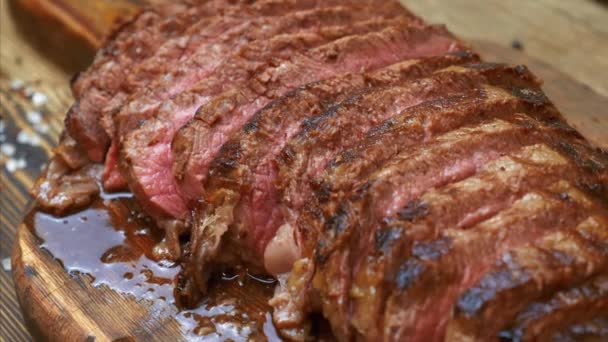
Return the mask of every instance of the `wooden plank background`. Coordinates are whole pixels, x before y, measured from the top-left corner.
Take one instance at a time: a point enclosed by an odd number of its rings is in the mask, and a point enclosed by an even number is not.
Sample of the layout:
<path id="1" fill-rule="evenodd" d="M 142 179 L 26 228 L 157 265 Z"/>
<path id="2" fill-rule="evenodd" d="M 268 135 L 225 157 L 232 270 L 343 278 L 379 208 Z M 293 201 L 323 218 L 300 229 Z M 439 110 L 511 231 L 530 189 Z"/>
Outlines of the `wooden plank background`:
<path id="1" fill-rule="evenodd" d="M 49 23 L 37 21 L 23 12 L 11 10 L 9 0 L 0 0 L 0 114 L 5 127 L 0 133 L 0 137 L 17 148 L 12 160 L 24 159 L 27 164 L 25 168 L 14 172 L 7 171 L 9 157 L 0 152 L 0 259 L 4 262 L 10 256 L 14 233 L 29 203 L 27 191 L 34 181 L 62 129 L 62 119 L 71 99 L 68 82 L 74 72 L 85 66 L 91 55 L 82 42 L 65 41 L 58 28 Z M 507 0 L 402 0 L 412 10 L 430 21 L 446 23 L 451 30 L 467 39 L 491 41 L 504 46 L 514 45 L 523 49 L 525 53 L 546 63 L 588 87 L 587 91 L 608 97 L 608 24 L 608 9 L 598 1 L 586 0 L 569 1 L 557 0 Z M 0 268 L 0 341 L 24 341 L 30 338 L 23 325 L 12 286 L 10 272 Z M 34 125 L 30 121 L 38 121 L 32 112 L 40 113 L 42 120 L 48 127 L 48 132 L 39 135 L 41 140 L 33 145 L 20 143 L 29 134 L 41 129 L 40 123 Z M 37 92 L 47 97 L 46 103 L 40 106 L 34 105 L 29 92 Z M 605 110 L 598 118 L 600 124 L 605 125 L 608 121 Z M 15 91 L 16 80 L 22 80 L 26 86 Z"/>

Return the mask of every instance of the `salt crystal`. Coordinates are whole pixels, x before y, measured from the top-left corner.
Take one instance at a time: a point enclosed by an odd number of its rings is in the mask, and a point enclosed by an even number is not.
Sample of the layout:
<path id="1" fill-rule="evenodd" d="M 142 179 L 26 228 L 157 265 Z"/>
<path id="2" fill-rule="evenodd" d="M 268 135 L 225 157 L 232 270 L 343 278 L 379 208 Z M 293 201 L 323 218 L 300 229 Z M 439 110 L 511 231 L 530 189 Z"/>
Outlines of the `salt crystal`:
<path id="1" fill-rule="evenodd" d="M 5 165 L 6 168 L 10 173 L 14 173 L 17 169 L 16 161 L 13 159 L 8 159 Z"/>
<path id="2" fill-rule="evenodd" d="M 31 98 L 34 94 L 35 93 L 34 89 L 29 86 L 24 89 L 24 95 L 29 98 Z"/>
<path id="3" fill-rule="evenodd" d="M 3 132 L 5 129 L 5 125 L 4 120 L 1 120 L 0 118 L 0 132 Z"/>
<path id="4" fill-rule="evenodd" d="M 47 96 L 44 94 L 38 92 L 34 92 L 32 96 L 32 103 L 37 107 L 43 106 L 47 101 Z"/>
<path id="5" fill-rule="evenodd" d="M 26 117 L 29 122 L 33 124 L 37 124 L 41 122 L 42 120 L 42 116 L 40 112 L 34 111 L 30 111 L 26 113 Z"/>
<path id="6" fill-rule="evenodd" d="M 18 143 L 22 144 L 26 144 L 29 140 L 29 136 L 28 136 L 27 132 L 22 130 L 22 131 L 19 132 L 16 139 Z"/>
<path id="7" fill-rule="evenodd" d="M 22 80 L 18 79 L 13 79 L 10 84 L 10 89 L 14 91 L 17 91 L 23 88 L 24 87 L 24 83 Z"/>
<path id="8" fill-rule="evenodd" d="M 12 268 L 11 266 L 11 262 L 10 258 L 4 258 L 2 261 L 2 266 L 5 272 L 11 272 Z"/>
<path id="9" fill-rule="evenodd" d="M 32 146 L 39 146 L 41 141 L 39 136 L 37 135 L 31 135 L 30 138 L 29 144 Z"/>
<path id="10" fill-rule="evenodd" d="M 35 134 L 31 134 L 23 130 L 18 133 L 17 138 L 17 142 L 21 144 L 27 144 L 33 146 L 39 146 L 40 144 L 40 138 L 39 136 Z"/>
<path id="11" fill-rule="evenodd" d="M 43 123 L 42 123 L 35 126 L 34 125 L 34 129 L 40 133 L 48 133 L 49 129 L 49 126 L 47 124 Z"/>
<path id="12" fill-rule="evenodd" d="M 20 158 L 16 160 L 16 163 L 17 169 L 23 169 L 27 167 L 27 163 L 25 159 L 24 158 Z"/>
<path id="13" fill-rule="evenodd" d="M 0 146 L 0 151 L 4 154 L 9 157 L 13 156 L 16 151 L 16 149 L 14 145 L 9 143 L 5 143 Z"/>

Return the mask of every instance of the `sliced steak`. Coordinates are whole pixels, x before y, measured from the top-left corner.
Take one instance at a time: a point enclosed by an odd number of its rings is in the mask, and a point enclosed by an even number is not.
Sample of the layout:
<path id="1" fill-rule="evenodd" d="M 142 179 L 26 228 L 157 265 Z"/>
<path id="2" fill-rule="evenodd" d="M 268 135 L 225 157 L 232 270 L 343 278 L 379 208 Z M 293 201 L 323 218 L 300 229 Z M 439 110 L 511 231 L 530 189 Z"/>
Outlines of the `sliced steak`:
<path id="1" fill-rule="evenodd" d="M 491 339 L 499 336 L 522 340 L 524 336 L 539 338 L 551 329 L 552 316 L 554 323 L 565 324 L 563 319 L 554 320 L 568 311 L 579 310 L 590 310 L 595 305 L 601 304 L 603 298 L 603 310 L 608 312 L 608 283 L 605 278 L 598 289 L 592 284 L 581 293 L 580 289 L 575 289 L 559 294 L 547 303 L 537 303 L 549 294 L 560 290 L 578 286 L 589 278 L 606 272 L 608 265 L 608 228 L 602 218 L 589 217 L 573 231 L 552 233 L 535 244 L 515 249 L 502 255 L 498 264 L 473 287 L 461 294 L 455 305 L 455 312 L 448 326 L 447 339 Z M 590 319 L 581 311 L 581 315 L 571 316 L 573 325 L 577 319 Z"/>
<path id="2" fill-rule="evenodd" d="M 210 73 L 235 50 L 247 43 L 256 40 L 268 39 L 279 34 L 311 31 L 319 27 L 344 25 L 371 18 L 375 15 L 381 15 L 385 18 L 408 14 L 404 11 L 396 11 L 395 2 L 389 2 L 384 6 L 373 8 L 358 5 L 315 8 L 302 11 L 262 13 L 248 18 L 225 16 L 215 16 L 204 18 L 190 27 L 184 34 L 165 43 L 154 56 L 141 63 L 126 80 L 123 91 L 119 91 L 105 108 L 102 119 L 110 136 L 114 134 L 112 114 L 124 104 L 128 95 L 146 87 L 150 82 L 154 82 L 144 93 L 132 96 L 137 99 L 143 96 L 160 100 L 172 97 L 187 89 Z"/>
<path id="3" fill-rule="evenodd" d="M 356 70 L 366 69 L 393 61 L 397 55 L 402 59 L 443 54 L 464 47 L 441 27 L 423 27 L 416 25 L 405 27 L 395 27 L 363 36 L 346 38 L 311 51 L 304 56 L 300 55 L 293 56 L 290 60 L 267 69 L 252 77 L 248 85 L 227 94 L 206 106 L 201 108 L 193 120 L 177 134 L 173 144 L 176 155 L 183 155 L 187 160 L 177 162 L 182 166 L 178 173 L 203 179 L 210 163 L 218 150 L 231 134 L 241 128 L 254 113 L 272 100 L 301 85 Z M 215 113 L 222 113 L 221 117 Z"/>
<path id="4" fill-rule="evenodd" d="M 544 145 L 533 145 L 511 155 L 500 158 L 486 165 L 473 177 L 429 191 L 417 199 L 400 212 L 401 216 L 391 220 L 376 232 L 374 238 L 375 248 L 359 266 L 362 275 L 354 277 L 352 287 L 357 288 L 361 295 L 353 299 L 352 321 L 357 330 L 375 329 L 375 317 L 380 316 L 390 288 L 382 285 L 383 274 L 393 277 L 399 257 L 394 254 L 405 247 L 400 239 L 404 234 L 409 241 L 415 241 L 414 254 L 425 253 L 429 255 L 446 246 L 446 241 L 442 239 L 441 232 L 447 228 L 463 230 L 470 228 L 512 206 L 514 202 L 530 191 L 541 190 L 564 178 L 573 180 L 578 177 L 567 160 Z M 419 216 L 412 220 L 412 218 L 417 211 Z M 548 171 L 555 172 L 547 176 Z"/>
<path id="5" fill-rule="evenodd" d="M 256 70 L 263 68 L 269 58 L 288 58 L 299 51 L 311 48 L 348 35 L 369 31 L 374 31 L 391 24 L 392 20 L 374 19 L 347 26 L 320 28 L 317 32 L 280 35 L 269 40 L 255 41 L 243 47 L 239 53 L 225 62 L 211 75 L 202 81 L 195 89 L 181 94 L 174 99 L 166 103 L 146 122 L 138 126 L 140 113 L 119 118 L 122 135 L 122 159 L 126 176 L 129 180 L 130 187 L 146 211 L 157 217 L 163 216 L 184 219 L 188 211 L 175 186 L 172 170 L 171 140 L 174 133 L 193 116 L 199 106 L 209 102 L 213 103 L 218 100 L 214 95 L 247 80 Z M 159 158 L 141 158 L 145 155 L 155 155 Z M 136 128 L 129 132 L 130 127 Z M 214 114 L 221 115 L 221 111 Z"/>
<path id="6" fill-rule="evenodd" d="M 223 143 L 249 119 L 262 106 L 292 89 L 302 84 L 354 71 L 375 68 L 395 60 L 396 56 L 402 59 L 443 54 L 450 51 L 462 50 L 463 46 L 441 27 L 422 27 L 416 26 L 389 28 L 377 33 L 345 38 L 311 51 L 305 55 L 296 55 L 286 61 L 268 69 L 254 77 L 247 86 L 230 93 L 202 108 L 192 122 L 175 137 L 174 144 L 178 152 L 188 154 L 188 164 L 186 173 L 196 172 L 197 175 L 202 175 Z M 185 270 L 186 277 L 196 277 L 196 285 L 205 286 L 208 267 L 204 267 L 204 260 L 213 260 L 219 245 L 214 245 L 210 249 L 204 241 L 209 236 L 221 236 L 227 229 L 232 220 L 223 210 L 213 213 L 214 208 L 207 206 L 205 214 L 199 214 L 203 221 L 196 221 L 192 236 L 193 256 L 189 264 L 197 266 L 197 270 Z M 208 202 L 221 203 L 222 199 L 207 198 Z M 206 232 L 207 227 L 213 231 Z"/>
<path id="7" fill-rule="evenodd" d="M 262 0 L 255 2 L 248 0 L 214 0 L 210 1 L 196 0 L 186 0 L 175 3 L 170 2 L 146 9 L 132 21 L 124 25 L 110 37 L 105 47 L 101 50 L 90 69 L 78 77 L 73 86 L 77 101 L 70 110 L 66 119 L 66 126 L 71 133 L 83 146 L 93 161 L 102 161 L 109 142 L 108 136 L 100 124 L 100 114 L 116 92 L 123 87 L 129 71 L 136 65 L 157 53 L 158 49 L 168 40 L 181 36 L 193 24 L 205 17 L 220 15 L 225 17 L 244 18 L 256 17 L 262 15 L 281 15 L 290 11 L 313 8 L 322 5 L 328 6 L 346 4 L 350 2 L 343 0 L 320 1 L 316 0 Z M 364 2 L 378 4 L 378 0 L 367 0 Z M 399 4 L 392 1 L 395 8 Z M 400 8 L 401 13 L 407 11 Z"/>
<path id="8" fill-rule="evenodd" d="M 478 57 L 467 52 L 460 55 L 448 55 L 401 62 L 374 72 L 363 74 L 352 73 L 305 85 L 297 88 L 269 104 L 254 115 L 235 137 L 224 145 L 212 165 L 216 171 L 208 170 L 210 176 L 221 176 L 233 168 L 223 160 L 232 161 L 235 157 L 246 161 L 250 154 L 263 155 L 272 149 L 273 154 L 266 157 L 272 158 L 292 136 L 300 130 L 303 119 L 313 117 L 326 111 L 332 104 L 342 102 L 351 92 L 375 86 L 392 84 L 427 75 L 433 71 L 452 64 L 460 64 Z M 204 193 L 200 185 L 207 176 L 205 172 L 200 175 L 193 175 L 185 172 L 188 158 L 181 153 L 178 146 L 173 146 L 176 157 L 174 172 L 179 183 L 182 194 L 190 200 L 198 199 Z M 237 149 L 232 147 L 236 142 L 247 139 L 247 144 Z M 241 175 L 233 177 L 238 183 L 241 179 Z M 228 166 L 228 170 L 220 171 L 224 166 Z M 237 160 L 234 164 L 243 164 Z M 257 158 L 251 162 L 257 163 Z M 211 182 L 217 178 L 210 178 Z"/>
<path id="9" fill-rule="evenodd" d="M 261 110 L 228 142 L 224 145 L 211 165 L 205 189 L 209 198 L 220 197 L 213 194 L 229 191 L 234 195 L 233 209 L 238 215 L 235 219 L 235 224 L 250 227 L 249 244 L 259 255 L 263 254 L 265 246 L 276 230 L 276 216 L 266 214 L 278 209 L 278 195 L 273 184 L 277 181 L 273 165 L 276 158 L 285 144 L 311 118 L 324 112 L 336 101 L 347 96 L 349 92 L 381 85 L 399 84 L 411 79 L 427 75 L 437 69 L 453 64 L 463 63 L 477 57 L 469 54 L 425 58 L 420 60 L 401 62 L 379 70 L 365 74 L 350 74 L 303 86 L 278 99 Z M 279 258 L 289 263 L 290 258 Z M 275 220 L 275 228 L 271 225 Z M 255 234 L 262 231 L 262 235 Z M 277 212 L 279 219 L 281 214 Z"/>
<path id="10" fill-rule="evenodd" d="M 88 70 L 78 76 L 75 80 L 72 87 L 76 101 L 69 110 L 65 122 L 67 130 L 81 145 L 91 160 L 97 162 L 102 162 L 109 142 L 108 136 L 99 123 L 99 113 L 117 90 L 118 91 L 132 66 L 155 54 L 157 49 L 167 40 L 180 34 L 202 16 L 217 13 L 220 9 L 228 6 L 228 0 L 198 1 L 187 1 L 169 2 L 156 6 L 147 7 L 132 20 L 119 27 L 109 38 L 104 47 L 100 49 L 93 63 Z"/>
<path id="11" fill-rule="evenodd" d="M 278 17 L 262 17 L 245 20 L 235 17 L 217 16 L 202 20 L 191 27 L 185 35 L 166 43 L 158 54 L 139 66 L 128 80 L 124 91 L 118 93 L 109 101 L 101 115 L 102 124 L 111 138 L 114 134 L 114 116 L 123 117 L 130 117 L 129 121 L 136 122 L 152 117 L 162 102 L 190 88 L 199 81 L 209 75 L 243 45 L 256 40 L 264 40 L 280 34 L 311 32 L 325 26 L 350 25 L 364 19 L 373 20 L 375 14 L 377 19 L 410 15 L 398 4 L 391 1 L 373 8 L 368 6 L 371 1 L 365 1 L 360 5 L 330 7 L 294 12 Z M 106 159 L 104 177 L 104 187 L 108 190 L 124 189 L 127 185 L 117 165 L 119 157 L 118 138 L 112 140 Z M 129 124 L 120 134 L 124 134 L 132 128 Z M 127 104 L 121 113 L 115 114 L 126 102 Z M 278 15 L 282 13 L 274 11 L 268 15 Z M 133 101 L 125 101 L 130 93 Z M 415 22 L 420 20 L 416 18 L 410 19 Z"/>

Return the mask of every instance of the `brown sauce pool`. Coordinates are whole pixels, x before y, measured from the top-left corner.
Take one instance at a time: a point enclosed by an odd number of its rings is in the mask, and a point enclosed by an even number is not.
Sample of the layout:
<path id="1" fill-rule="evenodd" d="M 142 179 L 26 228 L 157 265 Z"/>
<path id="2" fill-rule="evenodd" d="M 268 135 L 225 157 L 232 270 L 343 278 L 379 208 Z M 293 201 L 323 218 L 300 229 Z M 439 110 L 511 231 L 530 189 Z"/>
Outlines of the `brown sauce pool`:
<path id="1" fill-rule="evenodd" d="M 254 276 L 242 270 L 221 274 L 213 279 L 208 296 L 196 310 L 178 310 L 173 295 L 174 279 L 180 269 L 179 265 L 152 259 L 152 249 L 161 239 L 161 234 L 139 210 L 129 193 L 103 196 L 87 209 L 69 216 L 59 218 L 34 210 L 26 220 L 30 228 L 41 240 L 41 247 L 49 252 L 72 274 L 84 274 L 90 276 L 93 286 L 105 286 L 120 293 L 148 303 L 150 315 L 161 317 L 173 316 L 179 324 L 183 335 L 190 340 L 205 341 L 229 340 L 234 341 L 259 340 L 280 341 L 273 325 L 267 301 L 273 293 L 275 283 L 274 279 Z"/>

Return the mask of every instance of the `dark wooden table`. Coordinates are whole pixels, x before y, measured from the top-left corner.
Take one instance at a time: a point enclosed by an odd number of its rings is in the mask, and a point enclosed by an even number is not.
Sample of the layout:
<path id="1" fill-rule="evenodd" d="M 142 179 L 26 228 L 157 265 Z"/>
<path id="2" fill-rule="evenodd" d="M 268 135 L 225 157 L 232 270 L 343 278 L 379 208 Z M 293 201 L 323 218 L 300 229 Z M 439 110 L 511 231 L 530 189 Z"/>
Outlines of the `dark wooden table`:
<path id="1" fill-rule="evenodd" d="M 9 1 L 1 0 L 0 6 L 0 111 L 3 127 L 0 131 L 0 170 L 0 257 L 4 265 L 10 256 L 15 232 L 30 202 L 28 190 L 34 182 L 63 128 L 62 119 L 72 100 L 68 84 L 71 74 L 84 66 L 92 54 L 80 43 L 62 40 L 50 26 L 36 21 L 22 13 L 9 10 Z M 481 2 L 473 0 L 403 0 L 412 10 L 431 21 L 446 23 L 453 31 L 467 39 L 482 39 L 510 48 L 522 48 L 526 54 L 543 62 L 550 78 L 549 70 L 555 70 L 585 86 L 572 90 L 600 99 L 598 103 L 607 103 L 602 97 L 608 97 L 608 82 L 605 72 L 608 66 L 608 10 L 597 1 L 562 1 L 540 0 L 534 2 L 521 0 L 511 1 L 494 0 Z M 30 338 L 22 322 L 19 306 L 15 298 L 10 270 L 0 269 L 0 341 L 24 341 Z M 597 106 L 582 108 L 581 113 L 589 116 L 589 133 L 608 132 L 608 111 Z"/>

